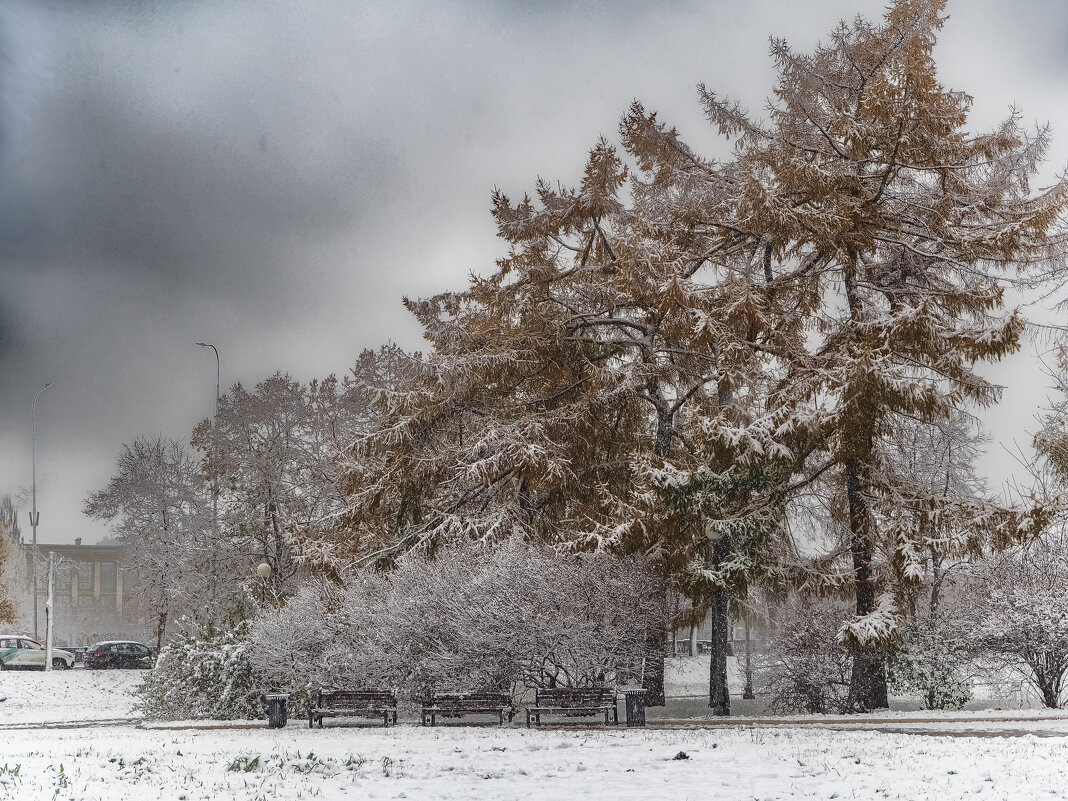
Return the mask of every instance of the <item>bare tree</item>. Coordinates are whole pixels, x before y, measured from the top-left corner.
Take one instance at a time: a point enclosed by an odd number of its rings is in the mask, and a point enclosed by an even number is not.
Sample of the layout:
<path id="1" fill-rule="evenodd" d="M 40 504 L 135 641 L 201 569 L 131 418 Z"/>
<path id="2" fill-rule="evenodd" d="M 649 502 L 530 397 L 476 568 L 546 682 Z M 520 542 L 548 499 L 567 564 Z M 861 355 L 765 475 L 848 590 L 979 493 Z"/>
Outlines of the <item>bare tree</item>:
<path id="1" fill-rule="evenodd" d="M 192 444 L 202 453 L 205 476 L 220 487 L 220 522 L 229 546 L 271 566 L 269 588 L 272 596 L 283 597 L 290 591 L 299 568 L 299 556 L 305 556 L 315 565 L 340 570 L 325 555 L 346 504 L 340 488 L 340 466 L 337 457 L 366 426 L 360 414 L 365 407 L 350 380 L 340 381 L 333 376 L 305 385 L 285 374 L 277 373 L 257 385 L 252 393 L 236 384 L 220 400 L 218 418 L 202 422 L 193 433 Z M 307 553 L 300 553 L 298 542 L 306 546 Z"/>
<path id="2" fill-rule="evenodd" d="M 141 436 L 123 448 L 117 460 L 116 472 L 104 489 L 90 494 L 84 501 L 84 514 L 113 522 L 113 530 L 125 550 L 128 565 L 136 570 L 141 580 L 132 591 L 157 632 L 158 643 L 162 645 L 169 621 L 177 614 L 188 614 L 203 620 L 219 620 L 225 617 L 221 606 L 210 607 L 210 589 L 219 577 L 210 575 L 209 568 L 230 561 L 209 558 L 221 544 L 212 537 L 210 493 L 196 462 L 180 442 L 158 436 L 153 438 Z"/>
<path id="3" fill-rule="evenodd" d="M 987 594 L 977 632 L 979 643 L 1009 666 L 1021 672 L 1035 689 L 1046 707 L 1055 708 L 1062 706 L 1068 666 L 1068 552 L 1062 539 L 1051 538 L 1003 556 L 992 563 L 985 581 Z"/>

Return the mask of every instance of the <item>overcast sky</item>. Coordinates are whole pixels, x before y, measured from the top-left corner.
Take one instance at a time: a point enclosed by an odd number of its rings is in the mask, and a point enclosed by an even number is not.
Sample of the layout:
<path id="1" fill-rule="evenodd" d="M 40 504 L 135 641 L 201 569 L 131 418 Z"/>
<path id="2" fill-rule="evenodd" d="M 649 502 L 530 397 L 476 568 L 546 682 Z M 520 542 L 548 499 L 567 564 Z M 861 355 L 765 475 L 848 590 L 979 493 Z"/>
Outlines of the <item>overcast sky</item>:
<path id="1" fill-rule="evenodd" d="M 807 50 L 841 18 L 882 16 L 883 0 L 765 0 L 412 2 L 209 0 L 0 0 L 0 493 L 22 494 L 21 524 L 27 538 L 31 460 L 31 399 L 45 381 L 56 383 L 37 400 L 37 478 L 40 542 L 96 541 L 107 529 L 79 514 L 84 495 L 105 485 L 122 444 L 143 433 L 182 437 L 213 410 L 216 360 L 195 341 L 215 342 L 221 355 L 223 385 L 255 383 L 279 369 L 305 380 L 345 371 L 362 348 L 391 341 L 418 348 L 420 333 L 399 300 L 463 286 L 468 272 L 488 272 L 501 252 L 488 211 L 493 187 L 520 196 L 538 176 L 576 182 L 588 149 L 601 133 L 615 140 L 618 120 L 635 97 L 708 153 L 717 145 L 696 101 L 699 80 L 759 110 L 773 87 L 767 37 L 780 35 Z M 1068 5 L 1061 0 L 953 0 L 937 54 L 944 83 L 975 96 L 974 127 L 989 127 L 1015 103 L 1029 119 L 1054 124 L 1050 176 L 1068 164 Z M 1024 442 L 1047 383 L 1027 353 L 992 373 L 1007 386 L 1004 405 L 988 421 L 999 440 Z M 997 485 L 1010 462 L 997 445 L 987 467 Z"/>

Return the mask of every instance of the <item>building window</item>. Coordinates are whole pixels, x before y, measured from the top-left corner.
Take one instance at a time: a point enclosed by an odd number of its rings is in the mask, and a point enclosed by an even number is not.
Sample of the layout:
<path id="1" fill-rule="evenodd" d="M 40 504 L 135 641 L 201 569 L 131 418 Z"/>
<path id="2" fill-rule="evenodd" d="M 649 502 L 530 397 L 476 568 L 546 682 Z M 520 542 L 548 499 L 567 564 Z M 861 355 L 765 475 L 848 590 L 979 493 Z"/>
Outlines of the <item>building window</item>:
<path id="1" fill-rule="evenodd" d="M 116 564 L 113 562 L 101 562 L 101 590 L 104 592 L 114 592 L 116 587 Z"/>
<path id="2" fill-rule="evenodd" d="M 55 588 L 57 592 L 64 593 L 69 593 L 71 588 L 71 570 L 67 568 L 56 569 L 55 576 Z"/>
<path id="3" fill-rule="evenodd" d="M 93 563 L 89 562 L 78 562 L 78 587 L 79 591 L 91 591 L 93 588 Z"/>

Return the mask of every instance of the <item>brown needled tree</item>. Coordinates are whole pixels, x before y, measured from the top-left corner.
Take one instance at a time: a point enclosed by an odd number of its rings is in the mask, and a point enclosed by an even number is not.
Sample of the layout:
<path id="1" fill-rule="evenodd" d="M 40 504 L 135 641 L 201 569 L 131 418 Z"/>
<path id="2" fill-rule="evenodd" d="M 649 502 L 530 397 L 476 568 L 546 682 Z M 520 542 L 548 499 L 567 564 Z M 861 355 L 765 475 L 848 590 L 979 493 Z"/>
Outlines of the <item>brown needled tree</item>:
<path id="1" fill-rule="evenodd" d="M 1048 144 L 1048 131 L 1025 132 L 1015 112 L 991 133 L 971 134 L 966 127 L 971 98 L 940 85 L 931 53 L 943 20 L 944 0 L 897 0 L 879 25 L 861 19 L 837 27 L 828 42 L 809 55 L 795 53 L 782 40 L 771 43 L 780 78 L 765 121 L 753 121 L 738 107 L 702 89 L 707 114 L 723 133 L 738 136 L 735 176 L 739 227 L 772 243 L 772 271 L 813 304 L 807 341 L 796 348 L 785 384 L 795 399 L 809 403 L 844 478 L 857 619 L 843 630 L 841 639 L 854 650 L 852 698 L 858 710 L 887 706 L 884 652 L 895 634 L 893 599 L 880 599 L 891 578 L 878 554 L 899 554 L 919 543 L 908 542 L 904 527 L 888 526 L 901 477 L 884 457 L 882 444 L 902 420 L 943 421 L 961 407 L 995 403 L 999 390 L 973 370 L 977 362 L 997 360 L 1017 349 L 1024 320 L 1003 308 L 1004 283 L 1016 277 L 1031 279 L 1064 267 L 1065 181 L 1035 193 L 1029 186 Z M 988 525 L 994 540 L 1004 543 L 1040 529 L 1026 513 L 957 504 L 960 528 Z"/>

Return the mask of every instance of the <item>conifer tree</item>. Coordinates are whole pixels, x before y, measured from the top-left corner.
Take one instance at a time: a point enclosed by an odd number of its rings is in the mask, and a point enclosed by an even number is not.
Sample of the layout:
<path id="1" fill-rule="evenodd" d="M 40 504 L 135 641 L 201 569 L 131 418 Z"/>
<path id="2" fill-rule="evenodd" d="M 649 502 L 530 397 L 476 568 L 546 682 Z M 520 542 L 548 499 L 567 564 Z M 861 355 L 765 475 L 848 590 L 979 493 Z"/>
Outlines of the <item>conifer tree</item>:
<path id="1" fill-rule="evenodd" d="M 771 44 L 779 78 L 766 120 L 753 119 L 739 107 L 702 88 L 706 113 L 724 134 L 738 137 L 733 175 L 736 218 L 727 236 L 763 236 L 770 246 L 772 284 L 788 283 L 812 307 L 808 340 L 785 357 L 791 365 L 783 383 L 796 402 L 807 402 L 845 481 L 857 620 L 843 630 L 843 639 L 854 647 L 853 700 L 858 709 L 886 706 L 885 674 L 879 650 L 893 632 L 893 606 L 878 599 L 889 578 L 880 574 L 879 551 L 901 556 L 916 548 L 914 526 L 890 526 L 903 477 L 886 461 L 884 442 L 902 419 L 940 420 L 968 404 L 983 406 L 997 401 L 998 389 L 974 370 L 976 362 L 997 360 L 1016 350 L 1025 321 L 1002 306 L 1006 279 L 1035 277 L 1064 266 L 1065 181 L 1036 192 L 1029 185 L 1048 146 L 1048 130 L 1025 131 L 1015 111 L 992 133 L 971 134 L 966 127 L 971 98 L 940 85 L 931 52 L 943 23 L 944 0 L 897 0 L 879 25 L 862 20 L 840 25 L 813 54 L 798 54 L 780 39 Z M 987 533 L 1003 545 L 1042 528 L 1026 514 L 951 501 L 938 502 L 937 514 L 957 516 L 957 528 Z"/>
<path id="2" fill-rule="evenodd" d="M 517 534 L 564 546 L 643 551 L 657 556 L 667 578 L 693 593 L 708 593 L 723 623 L 727 591 L 739 592 L 752 580 L 822 589 L 852 587 L 857 615 L 839 634 L 854 652 L 851 703 L 863 710 L 886 705 L 885 648 L 897 637 L 902 586 L 917 581 L 916 556 L 947 529 L 968 549 L 1006 545 L 1039 531 L 1046 514 L 917 485 L 893 460 L 893 433 L 910 422 L 937 425 L 967 406 L 994 404 L 999 391 L 974 368 L 1016 350 L 1025 321 L 1002 306 L 1007 281 L 1034 281 L 1064 267 L 1066 183 L 1035 192 L 1029 185 L 1048 146 L 1048 130 L 1026 132 L 1015 112 L 992 133 L 968 133 L 969 97 L 939 84 L 932 54 L 945 3 L 940 0 L 897 0 L 880 23 L 842 23 L 812 55 L 798 54 L 780 39 L 771 43 L 780 78 L 764 120 L 701 87 L 706 114 L 723 135 L 737 139 L 733 156 L 722 164 L 701 157 L 637 103 L 621 123 L 625 156 L 602 140 L 592 150 L 581 184 L 572 190 L 539 181 L 535 199 L 494 196 L 493 215 L 509 251 L 489 277 L 472 277 L 469 289 L 406 304 L 421 322 L 433 351 L 408 361 L 402 385 L 378 394 L 383 425 L 354 449 L 349 471 L 351 550 L 362 558 L 387 560 L 416 545 L 463 537 L 490 539 Z M 796 556 L 784 521 L 792 493 L 815 478 L 840 482 L 846 543 L 806 565 Z M 712 664 L 712 696 L 725 691 L 725 671 Z"/>
<path id="3" fill-rule="evenodd" d="M 408 303 L 434 348 L 428 358 L 410 360 L 407 381 L 379 396 L 384 425 L 360 444 L 349 475 L 353 547 L 368 558 L 387 560 L 414 546 L 458 538 L 489 540 L 517 535 L 567 548 L 654 554 L 665 578 L 692 593 L 700 586 L 727 587 L 723 577 L 704 568 L 707 555 L 724 564 L 731 540 L 711 547 L 704 521 L 683 503 L 672 503 L 684 476 L 724 485 L 750 481 L 756 453 L 790 462 L 792 453 L 773 442 L 783 411 L 764 415 L 756 385 L 768 360 L 743 343 L 765 325 L 751 307 L 768 302 L 748 285 L 745 272 L 762 268 L 750 242 L 718 244 L 708 253 L 706 238 L 689 236 L 677 196 L 700 187 L 706 202 L 715 203 L 718 169 L 687 152 L 686 158 L 702 175 L 688 190 L 682 175 L 669 176 L 662 157 L 642 149 L 657 138 L 644 128 L 657 125 L 636 106 L 624 124 L 624 139 L 641 175 L 628 182 L 629 171 L 618 152 L 603 139 L 592 149 L 581 185 L 571 190 L 539 181 L 536 201 L 528 197 L 515 204 L 500 192 L 494 196 L 494 217 L 510 251 L 490 278 L 473 277 L 468 290 Z M 752 490 L 727 513 L 745 517 Z M 662 687 L 652 686 L 649 700 L 662 704 Z M 726 597 L 719 609 L 725 648 Z"/>

